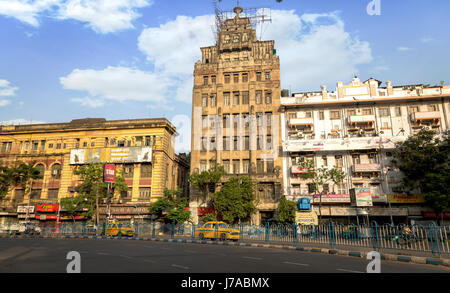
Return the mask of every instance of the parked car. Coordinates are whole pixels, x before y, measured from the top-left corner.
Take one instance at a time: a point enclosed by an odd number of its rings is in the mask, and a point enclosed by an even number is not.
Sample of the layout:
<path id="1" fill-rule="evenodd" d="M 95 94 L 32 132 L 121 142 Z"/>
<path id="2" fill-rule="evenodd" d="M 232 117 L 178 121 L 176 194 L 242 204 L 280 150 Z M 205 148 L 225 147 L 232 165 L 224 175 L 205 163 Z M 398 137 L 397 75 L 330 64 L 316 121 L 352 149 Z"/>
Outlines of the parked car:
<path id="1" fill-rule="evenodd" d="M 230 240 L 236 241 L 239 240 L 239 235 L 240 233 L 239 229 L 229 228 L 225 222 L 215 221 L 210 221 L 212 222 L 207 222 L 202 226 L 198 228 L 195 232 L 195 236 L 201 239 L 220 239 L 221 241 Z"/>

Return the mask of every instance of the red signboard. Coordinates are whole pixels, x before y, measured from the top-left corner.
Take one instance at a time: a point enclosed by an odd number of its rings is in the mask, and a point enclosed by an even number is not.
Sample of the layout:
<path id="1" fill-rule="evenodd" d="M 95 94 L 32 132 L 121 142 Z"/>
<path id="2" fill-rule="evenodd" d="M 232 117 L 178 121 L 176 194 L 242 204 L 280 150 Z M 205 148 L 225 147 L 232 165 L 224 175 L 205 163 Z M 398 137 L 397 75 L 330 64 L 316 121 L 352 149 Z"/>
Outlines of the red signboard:
<path id="1" fill-rule="evenodd" d="M 200 207 L 199 209 L 198 207 L 198 216 L 202 216 L 207 214 L 214 213 L 214 209 L 210 208 L 204 208 Z"/>
<path id="2" fill-rule="evenodd" d="M 104 182 L 107 183 L 114 183 L 115 181 L 116 166 L 112 164 L 105 164 L 104 167 Z"/>
<path id="3" fill-rule="evenodd" d="M 57 204 L 37 204 L 36 209 L 36 211 L 43 212 L 57 212 L 59 208 L 59 205 Z"/>
<path id="4" fill-rule="evenodd" d="M 431 218 L 435 219 L 436 217 L 436 213 L 434 212 L 423 212 L 424 219 L 425 218 Z M 439 214 L 438 218 L 444 217 L 442 218 L 446 219 L 449 219 L 450 217 L 450 212 L 443 212 L 443 216 L 442 214 Z"/>

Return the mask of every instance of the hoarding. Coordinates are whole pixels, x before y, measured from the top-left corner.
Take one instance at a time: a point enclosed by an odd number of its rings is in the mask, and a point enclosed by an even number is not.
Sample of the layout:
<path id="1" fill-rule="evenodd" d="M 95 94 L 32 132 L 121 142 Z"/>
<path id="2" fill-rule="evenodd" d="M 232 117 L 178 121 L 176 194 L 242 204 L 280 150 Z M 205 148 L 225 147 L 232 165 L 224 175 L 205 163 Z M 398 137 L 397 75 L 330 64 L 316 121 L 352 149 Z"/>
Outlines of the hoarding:
<path id="1" fill-rule="evenodd" d="M 390 203 L 399 204 L 415 204 L 424 203 L 425 201 L 422 195 L 418 194 L 420 195 L 389 195 L 389 201 Z"/>
<path id="2" fill-rule="evenodd" d="M 81 164 L 100 163 L 104 163 L 108 162 L 113 163 L 137 163 L 152 162 L 152 147 L 121 147 L 119 148 L 108 148 L 86 149 L 71 149 L 70 154 L 70 164 L 73 165 Z"/>
<path id="3" fill-rule="evenodd" d="M 296 223 L 300 225 L 318 225 L 318 218 L 317 214 L 313 211 L 309 212 L 296 212 Z"/>
<path id="4" fill-rule="evenodd" d="M 32 206 L 18 206 L 17 209 L 17 213 L 34 213 L 34 208 L 36 207 Z"/>
<path id="5" fill-rule="evenodd" d="M 112 164 L 105 164 L 104 167 L 103 174 L 103 178 L 105 183 L 113 183 L 115 182 L 116 170 L 116 166 Z"/>
<path id="6" fill-rule="evenodd" d="M 43 212 L 57 212 L 59 209 L 59 205 L 57 204 L 37 204 L 36 209 L 36 211 Z"/>
<path id="7" fill-rule="evenodd" d="M 366 207 L 373 206 L 372 197 L 370 193 L 370 189 L 368 188 L 361 188 L 360 187 L 356 188 L 350 189 L 350 197 L 351 205 L 353 206 L 362 207 Z"/>

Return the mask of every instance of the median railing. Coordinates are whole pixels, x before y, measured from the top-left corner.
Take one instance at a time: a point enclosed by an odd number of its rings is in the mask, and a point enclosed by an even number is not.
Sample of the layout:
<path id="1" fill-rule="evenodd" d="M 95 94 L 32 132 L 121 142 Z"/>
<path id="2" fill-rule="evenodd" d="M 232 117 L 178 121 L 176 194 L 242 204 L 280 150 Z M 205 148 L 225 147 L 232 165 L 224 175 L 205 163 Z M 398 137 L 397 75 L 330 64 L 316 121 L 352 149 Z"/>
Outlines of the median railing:
<path id="1" fill-rule="evenodd" d="M 156 222 L 135 222 L 131 224 L 118 223 L 114 225 L 103 223 L 96 228 L 86 223 L 75 223 L 65 222 L 57 224 L 53 223 L 39 223 L 39 233 L 22 232 L 18 233 L 8 233 L 8 228 L 4 226 L 0 232 L 5 235 L 23 234 L 27 235 L 56 236 L 95 236 L 125 238 L 166 238 L 212 240 L 229 240 L 245 242 L 277 243 L 298 245 L 305 244 L 334 248 L 347 246 L 364 247 L 371 248 L 375 250 L 392 249 L 425 252 L 429 252 L 435 255 L 450 254 L 450 226 L 437 226 L 433 221 L 426 225 L 415 225 L 411 226 L 401 225 L 379 225 L 375 221 L 368 225 L 344 225 L 331 222 L 323 225 L 311 226 L 292 224 L 278 224 L 268 223 L 264 225 L 254 225 L 240 224 L 232 225 L 222 224 L 205 226 L 190 223 L 186 224 L 164 223 Z"/>

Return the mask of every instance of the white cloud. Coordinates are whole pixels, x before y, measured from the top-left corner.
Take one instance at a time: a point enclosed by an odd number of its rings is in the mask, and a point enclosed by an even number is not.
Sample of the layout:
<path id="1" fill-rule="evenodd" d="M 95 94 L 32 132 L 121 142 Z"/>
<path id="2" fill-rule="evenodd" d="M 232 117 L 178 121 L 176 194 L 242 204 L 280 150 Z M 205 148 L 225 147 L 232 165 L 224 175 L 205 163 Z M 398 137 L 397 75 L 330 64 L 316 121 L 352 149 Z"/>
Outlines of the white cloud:
<path id="1" fill-rule="evenodd" d="M 430 37 L 424 37 L 420 39 L 420 42 L 423 43 L 429 43 L 435 41 L 435 39 Z"/>
<path id="2" fill-rule="evenodd" d="M 141 17 L 137 9 L 151 5 L 151 0 L 0 0 L 0 14 L 15 18 L 25 23 L 35 27 L 39 27 L 39 19 L 45 16 L 51 17 L 63 20 L 72 19 L 85 23 L 96 32 L 101 33 L 109 33 L 134 27 L 132 23 L 136 18 Z"/>
<path id="3" fill-rule="evenodd" d="M 16 87 L 12 86 L 10 82 L 6 80 L 0 80 L 0 108 L 1 107 L 8 105 L 11 103 L 10 100 L 2 98 L 1 97 L 10 97 L 15 96 L 16 92 L 18 89 L 18 87 Z"/>
<path id="4" fill-rule="evenodd" d="M 83 98 L 74 98 L 70 100 L 73 102 L 79 103 L 83 106 L 94 108 L 102 107 L 105 103 L 105 101 L 101 99 L 94 99 L 89 97 L 85 97 Z"/>
<path id="5" fill-rule="evenodd" d="M 268 25 L 264 34 L 264 39 L 275 39 L 275 46 L 280 57 L 282 87 L 294 90 L 305 90 L 318 89 L 322 84 L 335 85 L 337 81 L 346 80 L 358 72 L 358 65 L 370 63 L 373 59 L 369 42 L 361 41 L 357 36 L 353 36 L 346 32 L 343 22 L 337 13 L 309 14 L 298 15 L 293 11 L 285 11 L 273 10 L 272 15 L 272 23 Z"/>
<path id="6" fill-rule="evenodd" d="M 88 69 L 84 70 L 78 69 L 73 70 L 68 76 L 59 78 L 61 83 L 65 89 L 82 91 L 86 91 L 90 94 L 89 101 L 85 98 L 76 100 L 83 103 L 88 106 L 98 105 L 100 99 L 120 101 L 132 100 L 139 101 L 151 101 L 156 102 L 165 100 L 166 92 L 170 84 L 169 80 L 163 76 L 157 74 L 145 72 L 135 69 L 120 67 L 110 67 L 103 70 L 98 70 Z"/>
<path id="7" fill-rule="evenodd" d="M 412 48 L 407 47 L 403 46 L 399 46 L 398 48 L 397 46 L 397 51 L 404 52 L 412 50 Z"/>
<path id="8" fill-rule="evenodd" d="M 87 25 L 95 31 L 104 34 L 126 29 L 134 28 L 132 21 L 141 16 L 137 11 L 138 8 L 142 8 L 150 5 L 149 1 L 145 0 L 68 0 L 61 4 L 59 9 L 58 18 L 63 19 L 73 19 L 87 23 Z"/>
<path id="9" fill-rule="evenodd" d="M 16 119 L 0 121 L 0 125 L 20 125 L 37 124 L 44 124 L 48 122 L 43 121 L 39 121 L 29 120 L 21 118 L 17 119 Z"/>

